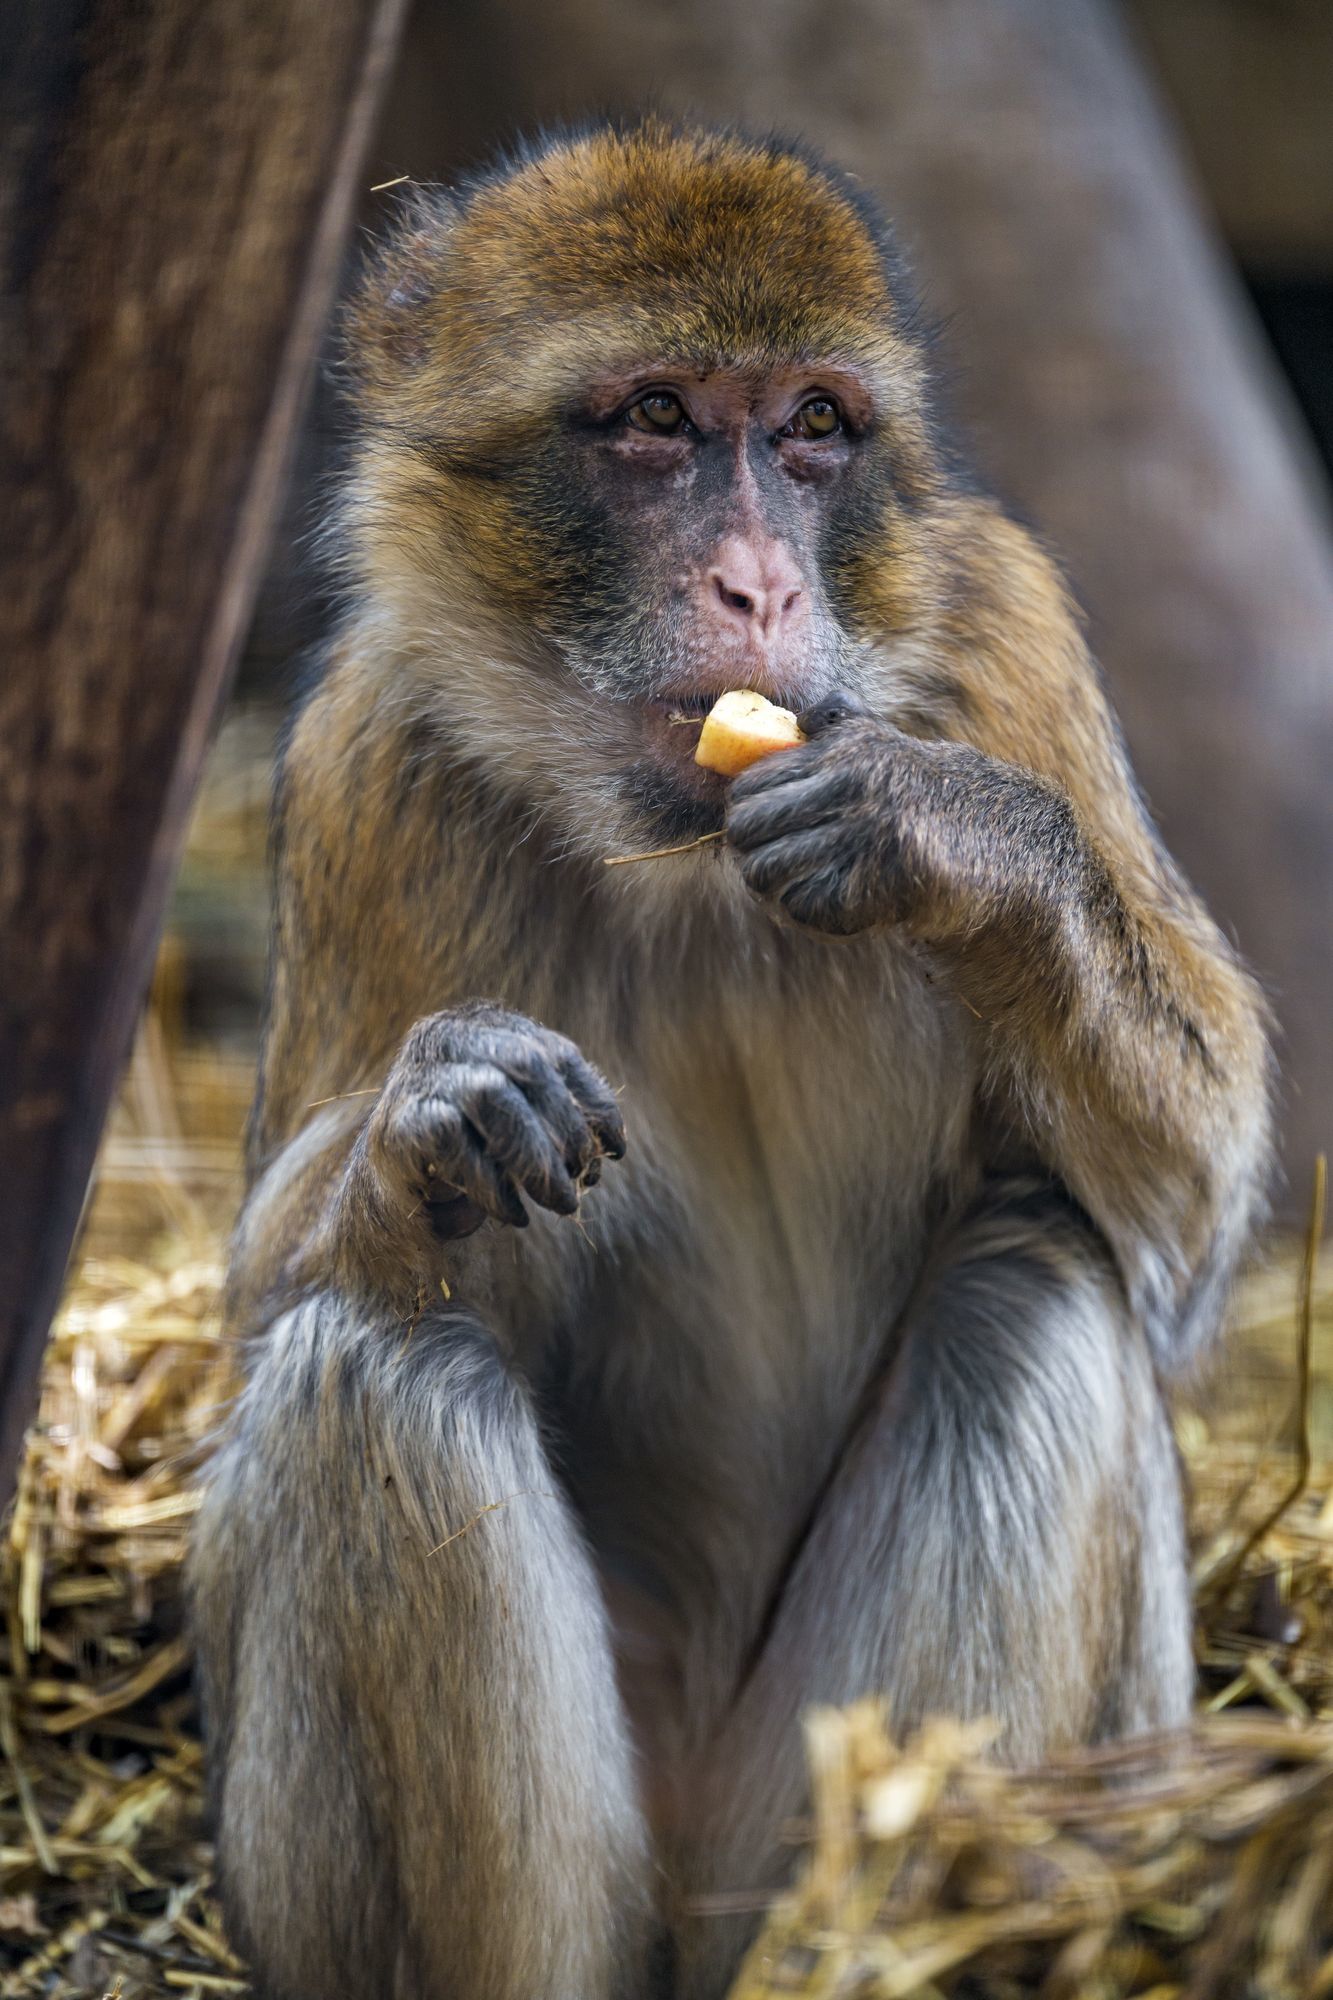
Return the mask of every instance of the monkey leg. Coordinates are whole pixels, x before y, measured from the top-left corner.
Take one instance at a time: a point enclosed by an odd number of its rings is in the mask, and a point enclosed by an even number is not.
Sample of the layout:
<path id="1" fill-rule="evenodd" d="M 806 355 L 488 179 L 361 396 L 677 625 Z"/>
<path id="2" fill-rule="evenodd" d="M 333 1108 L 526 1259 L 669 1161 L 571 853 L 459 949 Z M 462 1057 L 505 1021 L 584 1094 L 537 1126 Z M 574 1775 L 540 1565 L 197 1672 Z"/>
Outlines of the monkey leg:
<path id="1" fill-rule="evenodd" d="M 685 1908 L 691 1895 L 772 1888 L 785 1875 L 779 1829 L 806 1804 L 799 1717 L 808 1704 L 883 1694 L 898 1735 L 931 1713 L 995 1717 L 1002 1730 L 997 1753 L 1012 1761 L 1034 1760 L 1061 1746 L 1185 1721 L 1194 1681 L 1182 1501 L 1173 1438 L 1142 1330 L 1131 1321 L 1109 1257 L 1089 1225 L 1056 1190 L 1009 1179 L 989 1186 L 923 1276 L 874 1404 L 816 1506 L 733 1708 L 706 1756 L 693 1837 L 681 1867 Z M 713 2000 L 724 1991 L 751 1925 L 688 1915 L 680 1930 L 680 2000 Z"/>
<path id="2" fill-rule="evenodd" d="M 442 1315 L 414 1326 L 360 1324 L 328 1297 L 293 1308 L 265 1336 L 205 1498 L 191 1566 L 226 1915 L 266 2000 L 629 2000 L 641 1994 L 646 1869 L 644 1841 L 598 1585 L 523 1398 L 484 1330 L 461 1314 Z"/>

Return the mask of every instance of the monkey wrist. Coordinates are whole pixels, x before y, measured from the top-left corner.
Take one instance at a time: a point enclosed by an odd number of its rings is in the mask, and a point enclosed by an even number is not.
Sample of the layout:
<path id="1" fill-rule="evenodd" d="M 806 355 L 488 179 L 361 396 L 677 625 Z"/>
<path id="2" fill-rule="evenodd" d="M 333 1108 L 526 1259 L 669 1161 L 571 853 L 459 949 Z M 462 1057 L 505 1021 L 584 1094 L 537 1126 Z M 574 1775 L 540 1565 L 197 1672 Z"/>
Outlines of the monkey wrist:
<path id="1" fill-rule="evenodd" d="M 319 1231 L 319 1260 L 344 1290 L 358 1294 L 371 1293 L 399 1304 L 425 1286 L 434 1292 L 446 1273 L 445 1245 L 471 1235 L 485 1218 L 464 1196 L 450 1194 L 439 1203 L 428 1203 L 377 1157 L 373 1134 L 362 1133 L 332 1194 Z"/>
<path id="2" fill-rule="evenodd" d="M 995 963 L 1018 960 L 1035 973 L 1068 955 L 1074 934 L 1086 928 L 1086 911 L 1114 896 L 1107 872 L 1087 842 L 1067 795 L 1029 772 L 999 763 L 963 745 L 913 744 L 914 757 L 896 766 L 891 812 L 899 830 L 895 868 L 909 883 L 900 920 L 921 943 Z"/>

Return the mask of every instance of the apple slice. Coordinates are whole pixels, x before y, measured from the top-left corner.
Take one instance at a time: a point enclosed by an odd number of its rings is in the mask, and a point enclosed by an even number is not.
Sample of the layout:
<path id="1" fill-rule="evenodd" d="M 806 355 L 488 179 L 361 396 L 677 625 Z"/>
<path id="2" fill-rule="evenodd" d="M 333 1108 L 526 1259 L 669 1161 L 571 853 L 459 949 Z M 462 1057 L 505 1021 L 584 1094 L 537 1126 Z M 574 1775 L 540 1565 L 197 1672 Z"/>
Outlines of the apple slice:
<path id="1" fill-rule="evenodd" d="M 794 714 L 752 691 L 732 690 L 721 695 L 705 718 L 695 755 L 697 765 L 732 778 L 758 760 L 782 750 L 793 748 L 806 740 Z"/>

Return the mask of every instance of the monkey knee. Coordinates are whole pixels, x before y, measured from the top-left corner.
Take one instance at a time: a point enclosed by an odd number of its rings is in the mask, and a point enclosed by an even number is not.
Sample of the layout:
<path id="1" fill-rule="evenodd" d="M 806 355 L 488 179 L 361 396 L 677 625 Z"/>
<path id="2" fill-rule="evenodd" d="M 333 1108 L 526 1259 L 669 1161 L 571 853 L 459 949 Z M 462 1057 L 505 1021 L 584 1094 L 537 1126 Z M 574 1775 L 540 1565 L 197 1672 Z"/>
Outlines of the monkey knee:
<path id="1" fill-rule="evenodd" d="M 262 1536 L 281 1515 L 300 1522 L 316 1540 L 321 1512 L 389 1491 L 406 1501 L 468 1467 L 513 1450 L 515 1438 L 535 1437 L 522 1393 L 506 1370 L 488 1330 L 471 1314 L 449 1311 L 411 1321 L 369 1318 L 334 1296 L 311 1298 L 275 1322 L 253 1354 L 245 1386 L 206 1485 L 204 1519 L 221 1514 Z"/>
<path id="2" fill-rule="evenodd" d="M 205 1483 L 190 1559 L 190 1591 L 203 1690 L 215 1758 L 224 1754 L 248 1680 L 262 1720 L 271 1690 L 308 1688 L 342 1635 L 327 1630 L 340 1615 L 362 1621 L 384 1606 L 397 1652 L 433 1657 L 433 1640 L 422 1619 L 403 1619 L 397 1593 L 408 1590 L 424 1605 L 442 1588 L 431 1554 L 500 1496 L 548 1490 L 551 1484 L 533 1419 L 484 1327 L 464 1315 L 442 1314 L 411 1328 L 363 1321 L 335 1297 L 309 1299 L 276 1321 L 252 1357 L 248 1378 Z M 469 1550 L 463 1567 L 470 1582 L 483 1583 L 485 1542 Z M 379 1678 L 368 1674 L 357 1698 L 369 1703 Z"/>
<path id="3" fill-rule="evenodd" d="M 336 1989 L 385 2000 L 418 2000 L 433 1992 L 485 1993 L 495 2000 L 610 2000 L 615 1972 L 635 1946 L 644 1898 L 642 1834 L 601 1597 L 577 1529 L 547 1463 L 531 1410 L 482 1326 L 449 1312 L 404 1329 L 359 1325 L 334 1298 L 289 1313 L 259 1353 L 204 1502 L 194 1557 L 195 1602 L 227 1914 L 267 1986 L 284 2000 L 324 2000 Z M 500 1928 L 484 1916 L 495 1900 L 531 1917 Z"/>
<path id="4" fill-rule="evenodd" d="M 1189 1598 L 1180 1480 L 1170 1428 L 1144 1328 L 1136 1322 L 1108 1250 L 1088 1220 L 1050 1183 L 1010 1181 L 987 1190 L 959 1231 L 908 1332 L 902 1409 L 913 1470 L 903 1503 L 923 1542 L 938 1549 L 932 1587 L 957 1645 L 966 1650 L 969 1619 L 985 1630 L 1001 1669 L 986 1694 L 1009 1725 L 1010 1740 L 1027 1754 L 1062 1739 L 1111 1734 L 1185 1718 L 1190 1697 Z"/>

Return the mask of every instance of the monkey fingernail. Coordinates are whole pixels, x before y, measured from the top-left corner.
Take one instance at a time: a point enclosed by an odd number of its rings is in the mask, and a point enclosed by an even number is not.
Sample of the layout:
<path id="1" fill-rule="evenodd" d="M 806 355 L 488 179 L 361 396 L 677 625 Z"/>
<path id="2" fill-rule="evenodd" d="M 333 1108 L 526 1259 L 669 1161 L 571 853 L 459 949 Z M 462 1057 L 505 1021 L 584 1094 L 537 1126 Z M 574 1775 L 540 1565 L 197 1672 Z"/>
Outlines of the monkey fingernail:
<path id="1" fill-rule="evenodd" d="M 868 716 L 869 711 L 859 698 L 847 692 L 837 692 L 799 714 L 798 721 L 807 738 L 815 738 L 832 728 L 847 721 Z"/>

